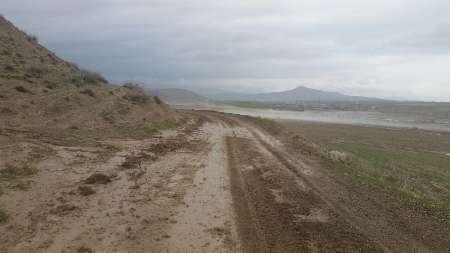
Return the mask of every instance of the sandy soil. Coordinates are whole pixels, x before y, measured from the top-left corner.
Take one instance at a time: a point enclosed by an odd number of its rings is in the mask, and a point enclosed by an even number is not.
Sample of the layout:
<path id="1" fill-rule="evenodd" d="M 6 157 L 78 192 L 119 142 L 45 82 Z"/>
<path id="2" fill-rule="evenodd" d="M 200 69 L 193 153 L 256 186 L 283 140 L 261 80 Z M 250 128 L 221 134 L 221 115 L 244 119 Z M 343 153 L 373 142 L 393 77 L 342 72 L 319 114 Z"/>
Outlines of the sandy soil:
<path id="1" fill-rule="evenodd" d="M 238 118 L 217 113 L 205 113 L 201 114 L 209 121 L 194 131 L 167 132 L 159 137 L 142 140 L 107 140 L 94 147 L 59 146 L 39 141 L 38 137 L 18 137 L 14 134 L 1 134 L 0 139 L 0 166 L 25 161 L 37 168 L 37 174 L 21 179 L 29 182 L 29 188 L 20 190 L 2 183 L 3 193 L 0 197 L 1 208 L 9 215 L 8 221 L 0 226 L 0 252 L 238 252 L 446 252 L 450 247 L 445 220 L 440 226 L 421 218 L 414 217 L 412 210 L 404 216 L 399 213 L 400 207 L 395 208 L 377 195 L 353 186 L 335 175 L 330 175 L 318 165 L 311 162 L 307 158 L 287 150 L 283 140 L 274 137 L 257 127 Z"/>
<path id="2" fill-rule="evenodd" d="M 184 205 L 178 208 L 177 213 L 174 218 L 174 224 L 167 233 L 171 237 L 158 245 L 158 252 L 239 252 L 240 248 L 232 205 L 232 201 L 226 164 L 226 159 L 225 136 L 229 135 L 229 130 L 218 124 L 207 124 L 204 129 L 209 136 L 210 146 L 209 151 L 202 163 L 204 165 L 196 172 L 193 183 L 193 187 L 186 194 L 183 200 Z"/>

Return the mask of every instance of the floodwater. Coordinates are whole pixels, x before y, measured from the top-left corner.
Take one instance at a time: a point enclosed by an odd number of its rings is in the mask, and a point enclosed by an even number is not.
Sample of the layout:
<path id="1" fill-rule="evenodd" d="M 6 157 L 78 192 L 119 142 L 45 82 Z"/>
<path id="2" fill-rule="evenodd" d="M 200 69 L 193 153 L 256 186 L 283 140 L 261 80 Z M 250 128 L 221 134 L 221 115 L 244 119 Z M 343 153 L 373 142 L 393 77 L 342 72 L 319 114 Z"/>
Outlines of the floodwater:
<path id="1" fill-rule="evenodd" d="M 224 105 L 210 105 L 193 108 L 194 109 L 204 109 L 236 114 L 253 116 L 279 120 L 296 120 L 318 122 L 343 124 L 379 126 L 401 128 L 415 128 L 427 130 L 450 132 L 450 119 L 425 119 L 419 115 L 386 113 L 376 112 L 354 111 L 330 111 L 318 110 L 296 111 L 291 111 L 267 109 L 262 109 L 246 108 Z"/>

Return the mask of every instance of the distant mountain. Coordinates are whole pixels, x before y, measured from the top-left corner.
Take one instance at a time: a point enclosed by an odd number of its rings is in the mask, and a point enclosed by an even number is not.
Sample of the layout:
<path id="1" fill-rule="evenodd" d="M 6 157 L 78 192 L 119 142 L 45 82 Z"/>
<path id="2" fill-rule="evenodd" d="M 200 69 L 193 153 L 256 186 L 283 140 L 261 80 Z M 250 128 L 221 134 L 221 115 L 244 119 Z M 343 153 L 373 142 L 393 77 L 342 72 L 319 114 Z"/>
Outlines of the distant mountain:
<path id="1" fill-rule="evenodd" d="M 158 96 L 165 102 L 169 104 L 182 105 L 195 105 L 208 103 L 209 99 L 194 92 L 189 90 L 177 88 L 165 88 L 167 89 L 162 89 L 154 90 L 150 91 L 154 94 Z"/>
<path id="2" fill-rule="evenodd" d="M 381 101 L 381 99 L 367 97 L 353 96 L 346 95 L 336 92 L 331 92 L 308 88 L 308 87 L 301 86 L 294 89 L 286 91 L 254 94 L 234 93 L 232 92 L 213 94 L 208 97 L 215 100 L 224 101 L 247 101 L 270 102 L 282 102 L 286 103 L 309 102 L 358 102 L 377 101 Z"/>

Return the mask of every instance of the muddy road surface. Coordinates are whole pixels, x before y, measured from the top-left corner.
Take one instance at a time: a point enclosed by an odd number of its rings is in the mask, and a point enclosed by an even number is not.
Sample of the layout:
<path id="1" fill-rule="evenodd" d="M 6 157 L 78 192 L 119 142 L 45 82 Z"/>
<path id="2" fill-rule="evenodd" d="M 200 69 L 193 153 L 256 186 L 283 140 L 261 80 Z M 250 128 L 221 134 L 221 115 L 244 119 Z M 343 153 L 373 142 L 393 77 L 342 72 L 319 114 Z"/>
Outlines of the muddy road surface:
<path id="1" fill-rule="evenodd" d="M 0 252 L 168 252 L 415 252 L 446 252 L 450 249 L 448 220 L 429 218 L 395 201 L 356 185 L 343 176 L 331 173 L 314 160 L 288 148 L 283 139 L 272 135 L 243 118 L 214 112 L 196 112 L 206 123 L 189 131 L 179 129 L 147 140 L 108 140 L 95 147 L 64 146 L 41 142 L 32 136 L 18 139 L 11 132 L 2 132 L 0 155 L 3 160 L 23 159 L 40 150 L 40 158 L 34 163 L 37 173 L 28 178 L 29 188 L 21 190 L 5 186 L 0 197 L 2 210 L 8 215 L 8 220 L 0 225 Z"/>

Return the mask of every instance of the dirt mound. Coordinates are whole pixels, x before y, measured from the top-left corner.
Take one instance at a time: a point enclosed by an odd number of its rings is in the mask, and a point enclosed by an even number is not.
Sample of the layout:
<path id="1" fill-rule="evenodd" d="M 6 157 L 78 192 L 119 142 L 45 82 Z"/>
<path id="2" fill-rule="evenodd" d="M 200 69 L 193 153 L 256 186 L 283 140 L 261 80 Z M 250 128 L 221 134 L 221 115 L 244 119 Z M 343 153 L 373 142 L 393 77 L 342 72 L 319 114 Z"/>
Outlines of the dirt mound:
<path id="1" fill-rule="evenodd" d="M 71 204 L 62 204 L 51 210 L 50 211 L 51 214 L 64 215 L 74 211 L 80 208 L 76 206 Z"/>
<path id="2" fill-rule="evenodd" d="M 80 186 L 79 185 L 78 190 L 80 194 L 80 195 L 84 196 L 88 196 L 96 193 L 91 187 L 87 186 Z"/>
<path id="3" fill-rule="evenodd" d="M 112 85 L 100 74 L 80 68 L 74 64 L 64 61 L 38 43 L 38 39 L 20 30 L 4 18 L 0 16 L 0 127 L 32 127 L 83 129 L 100 129 L 139 124 L 151 131 L 151 123 L 160 122 L 177 121 L 180 117 L 158 98 L 136 86 L 122 86 Z"/>
<path id="4" fill-rule="evenodd" d="M 106 175 L 101 173 L 95 173 L 90 176 L 85 180 L 84 181 L 85 184 L 106 184 L 111 182 L 111 176 Z"/>

